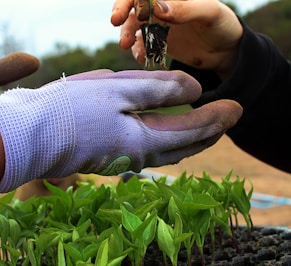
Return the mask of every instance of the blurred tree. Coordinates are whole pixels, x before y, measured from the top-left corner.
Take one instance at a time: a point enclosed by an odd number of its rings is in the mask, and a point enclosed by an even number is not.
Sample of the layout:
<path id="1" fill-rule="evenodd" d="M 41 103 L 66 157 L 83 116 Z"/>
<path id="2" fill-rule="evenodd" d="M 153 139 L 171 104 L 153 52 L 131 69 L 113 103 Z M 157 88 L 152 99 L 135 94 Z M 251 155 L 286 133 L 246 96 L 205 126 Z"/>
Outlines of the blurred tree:
<path id="1" fill-rule="evenodd" d="M 95 58 L 94 68 L 97 69 L 102 69 L 107 68 L 112 70 L 115 71 L 134 69 L 142 69 L 143 67 L 142 65 L 138 64 L 132 55 L 131 50 L 124 50 L 120 49 L 118 43 L 111 42 L 107 44 L 106 43 L 105 47 L 96 51 Z"/>
<path id="2" fill-rule="evenodd" d="M 55 46 L 55 53 L 51 55 L 48 55 L 42 58 L 41 63 L 41 70 L 38 74 L 38 77 L 42 84 L 58 79 L 64 73 L 66 76 L 74 74 L 91 70 L 94 61 L 94 57 L 84 48 L 80 47 L 72 48 L 65 44 L 61 43 L 57 43 Z"/>
<path id="3" fill-rule="evenodd" d="M 274 42 L 285 56 L 289 59 L 291 59 L 291 0 L 278 0 L 280 1 L 269 2 L 269 3 L 254 11 L 246 14 L 244 17 L 244 19 L 250 27 L 254 30 L 265 34 L 272 38 Z"/>
<path id="4" fill-rule="evenodd" d="M 92 65 L 94 58 L 88 53 L 86 49 L 80 47 L 72 48 L 66 44 L 61 43 L 57 43 L 55 46 L 55 52 L 52 54 L 44 56 L 41 60 L 40 69 L 36 72 L 28 77 L 22 79 L 2 87 L 3 91 L 18 86 L 31 88 L 35 88 L 61 77 L 63 73 L 67 76 L 80 72 L 91 70 Z"/>
<path id="5" fill-rule="evenodd" d="M 93 70 L 106 68 L 115 71 L 130 69 L 142 69 L 143 67 L 134 60 L 130 50 L 122 50 L 117 43 L 107 43 L 104 48 L 97 49 L 95 53 L 90 53 L 87 49 L 80 47 L 72 48 L 66 44 L 62 43 L 57 43 L 55 46 L 55 53 L 44 56 L 41 60 L 41 65 L 38 71 L 30 76 L 9 84 L 3 87 L 4 90 L 19 86 L 24 87 L 35 88 L 61 77 L 64 72 L 66 76 L 78 73 Z"/>

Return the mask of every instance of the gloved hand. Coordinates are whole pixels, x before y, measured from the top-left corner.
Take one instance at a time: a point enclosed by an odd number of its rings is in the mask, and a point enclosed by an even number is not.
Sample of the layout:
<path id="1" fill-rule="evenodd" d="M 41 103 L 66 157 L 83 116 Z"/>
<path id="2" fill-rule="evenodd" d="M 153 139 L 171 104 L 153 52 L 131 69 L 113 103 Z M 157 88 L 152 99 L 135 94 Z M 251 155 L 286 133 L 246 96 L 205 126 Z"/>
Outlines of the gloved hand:
<path id="1" fill-rule="evenodd" d="M 147 109 L 191 103 L 198 99 L 201 93 L 200 85 L 191 76 L 179 71 L 128 71 L 114 72 L 107 70 L 98 70 L 68 77 L 64 77 L 35 90 L 25 89 L 15 89 L 7 92 L 0 96 L 0 130 L 4 144 L 6 160 L 5 172 L 0 185 L 1 191 L 9 191 L 32 179 L 39 178 L 64 177 L 76 172 L 83 173 L 97 173 L 103 175 L 115 175 L 130 170 L 138 172 L 145 167 L 176 163 L 185 157 L 201 151 L 215 142 L 228 128 L 233 126 L 241 115 L 242 109 L 238 103 L 228 100 L 214 102 L 191 111 L 185 114 L 176 116 L 153 113 L 138 113 Z"/>
<path id="2" fill-rule="evenodd" d="M 39 67 L 39 60 L 35 57 L 26 53 L 20 52 L 14 52 L 0 59 L 0 85 L 4 85 L 17 80 L 21 78 L 25 77 L 31 74 L 36 71 Z"/>

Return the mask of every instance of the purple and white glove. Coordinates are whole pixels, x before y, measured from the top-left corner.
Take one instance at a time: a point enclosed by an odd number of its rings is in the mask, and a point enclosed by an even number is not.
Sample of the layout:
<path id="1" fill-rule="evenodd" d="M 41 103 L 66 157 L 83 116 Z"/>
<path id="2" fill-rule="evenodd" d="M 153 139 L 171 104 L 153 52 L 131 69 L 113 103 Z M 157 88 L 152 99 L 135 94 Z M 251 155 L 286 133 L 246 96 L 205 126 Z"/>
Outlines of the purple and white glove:
<path id="1" fill-rule="evenodd" d="M 201 89 L 197 81 L 190 76 L 180 71 L 123 71 L 115 73 L 109 70 L 97 70 L 68 77 L 64 77 L 57 81 L 48 84 L 38 89 L 14 89 L 5 93 L 0 96 L 0 131 L 3 140 L 5 152 L 5 172 L 0 184 L 0 191 L 5 192 L 13 189 L 28 181 L 38 178 L 46 178 L 65 177 L 77 172 L 82 173 L 97 173 L 101 175 L 115 175 L 130 170 L 138 172 L 143 168 L 175 163 L 186 157 L 201 151 L 211 145 L 230 127 L 234 125 L 241 115 L 242 110 L 239 104 L 228 100 L 211 103 L 182 115 L 165 115 L 154 113 L 143 113 L 137 112 L 159 107 L 170 106 L 192 103 L 200 97 Z"/>

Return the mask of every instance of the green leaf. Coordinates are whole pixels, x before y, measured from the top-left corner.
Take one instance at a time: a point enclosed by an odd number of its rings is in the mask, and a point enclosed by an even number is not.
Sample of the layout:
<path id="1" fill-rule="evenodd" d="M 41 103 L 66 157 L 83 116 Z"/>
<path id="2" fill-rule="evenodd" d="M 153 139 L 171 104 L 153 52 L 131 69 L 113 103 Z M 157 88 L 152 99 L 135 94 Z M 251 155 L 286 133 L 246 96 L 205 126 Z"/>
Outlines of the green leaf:
<path id="1" fill-rule="evenodd" d="M 181 217 L 179 213 L 176 213 L 175 217 L 174 230 L 174 239 L 177 239 L 175 238 L 182 234 L 183 230 L 183 225 Z"/>
<path id="2" fill-rule="evenodd" d="M 120 209 L 106 209 L 100 208 L 97 213 L 96 216 L 98 216 L 100 220 L 105 221 L 109 221 L 110 223 L 118 225 L 122 223 L 122 213 Z"/>
<path id="3" fill-rule="evenodd" d="M 160 200 L 155 200 L 153 201 L 146 202 L 141 206 L 137 207 L 134 211 L 134 214 L 137 216 L 142 220 L 144 220 L 144 219 L 147 215 L 149 213 L 154 209 L 160 204 Z"/>
<path id="4" fill-rule="evenodd" d="M 66 255 L 72 257 L 73 260 L 76 261 L 80 260 L 82 259 L 82 255 L 79 249 L 74 246 L 73 243 L 67 243 L 69 244 L 64 244 L 64 248 L 66 252 Z"/>
<path id="5" fill-rule="evenodd" d="M 52 246 L 56 246 L 60 239 L 61 235 L 55 232 L 56 233 L 48 233 L 44 232 L 39 235 L 39 236 L 36 240 L 37 247 L 40 251 L 40 253 L 44 251 L 46 249 Z"/>
<path id="6" fill-rule="evenodd" d="M 45 180 L 44 179 L 44 184 L 52 194 L 54 196 L 59 196 L 59 197 L 64 199 L 65 200 L 69 200 L 70 196 L 71 195 L 67 195 L 69 194 L 67 193 L 62 189 L 56 186 L 51 184 Z"/>
<path id="7" fill-rule="evenodd" d="M 80 237 L 84 236 L 85 235 L 86 235 L 88 229 L 89 229 L 91 225 L 91 221 L 92 220 L 88 219 L 80 225 L 78 225 L 76 229 L 77 229 L 78 232 Z"/>
<path id="8" fill-rule="evenodd" d="M 215 200 L 208 194 L 195 194 L 193 198 L 193 202 L 182 202 L 184 203 L 180 206 L 178 205 L 182 211 L 183 217 L 188 220 L 188 221 L 192 219 L 193 216 L 197 215 L 198 211 L 203 210 L 208 210 L 212 208 L 214 208 L 222 204 L 220 203 Z M 178 203 L 177 200 L 176 203 Z"/>
<path id="9" fill-rule="evenodd" d="M 184 198 L 185 194 L 184 192 L 180 190 L 175 187 L 170 186 L 166 184 L 162 184 L 158 182 L 155 181 L 156 184 L 161 191 L 164 198 L 168 201 L 169 201 L 171 197 L 177 198 L 181 200 Z"/>
<path id="10" fill-rule="evenodd" d="M 192 239 L 190 238 L 194 235 L 193 234 L 192 232 L 187 232 L 189 233 L 183 233 L 175 237 L 174 241 L 175 245 L 182 243 L 189 239 Z"/>
<path id="11" fill-rule="evenodd" d="M 130 212 L 122 205 L 120 206 L 122 213 L 122 224 L 127 231 L 131 232 L 135 231 L 140 224 L 142 224 L 142 222 L 139 217 Z"/>
<path id="12" fill-rule="evenodd" d="M 97 257 L 96 255 L 95 265 L 98 266 L 104 265 L 104 266 L 108 264 L 108 247 L 109 247 L 108 243 L 108 239 L 105 239 L 101 244 L 98 250 Z"/>
<path id="13" fill-rule="evenodd" d="M 89 258 L 96 257 L 98 249 L 99 249 L 101 243 L 98 242 L 98 244 L 96 241 L 91 244 L 87 245 L 86 246 L 82 251 L 82 256 L 83 260 L 88 260 Z"/>
<path id="14" fill-rule="evenodd" d="M 60 198 L 56 198 L 56 201 L 54 206 L 53 207 L 52 212 L 54 215 L 56 220 L 62 222 L 66 222 L 68 218 L 68 211 L 70 210 L 70 206 L 64 201 Z"/>
<path id="15" fill-rule="evenodd" d="M 1 241 L 2 243 L 6 243 L 7 240 L 9 235 L 10 230 L 9 226 L 9 222 L 7 218 L 5 216 L 1 215 L 0 216 L 0 235 Z"/>
<path id="16" fill-rule="evenodd" d="M 79 233 L 76 228 L 74 228 L 72 234 L 72 240 L 73 242 L 77 241 L 80 237 Z"/>
<path id="17" fill-rule="evenodd" d="M 158 218 L 157 216 L 157 212 L 153 210 L 152 214 L 147 217 L 137 228 L 133 233 L 133 237 L 134 235 L 135 239 L 138 239 L 140 245 L 143 249 L 143 255 L 144 255 L 149 244 L 154 240 L 156 233 L 156 227 Z"/>
<path id="18" fill-rule="evenodd" d="M 184 187 L 185 183 L 189 188 L 188 184 L 189 186 L 188 182 L 191 180 L 189 179 L 193 177 L 191 176 L 188 180 L 186 173 L 186 171 L 184 171 L 179 177 L 174 180 L 171 186 L 180 188 Z"/>
<path id="19" fill-rule="evenodd" d="M 254 189 L 254 186 L 251 179 L 247 179 L 249 182 L 251 187 L 249 193 L 248 192 L 247 196 L 250 202 L 250 200 L 251 200 Z"/>
<path id="20" fill-rule="evenodd" d="M 231 235 L 231 230 L 229 225 L 226 220 L 221 218 L 221 217 L 214 215 L 210 218 L 215 222 L 215 224 L 221 227 L 226 233 L 226 234 Z M 227 217 L 231 216 L 230 215 L 230 212 L 228 212 Z"/>
<path id="21" fill-rule="evenodd" d="M 89 262 L 77 261 L 76 266 L 93 266 L 95 265 Z"/>
<path id="22" fill-rule="evenodd" d="M 14 246 L 16 245 L 20 237 L 21 231 L 21 229 L 17 221 L 13 219 L 9 219 L 9 226 L 10 230 L 9 231 L 10 235 L 9 235 L 11 240 L 12 240 Z"/>
<path id="23" fill-rule="evenodd" d="M 195 233 L 193 234 L 199 234 L 206 235 L 207 231 L 208 230 L 211 217 L 210 212 L 209 210 L 200 210 L 197 216 L 192 217 L 191 224 L 190 222 L 191 227 L 191 231 Z"/>
<path id="24" fill-rule="evenodd" d="M 27 250 L 27 255 L 29 259 L 32 266 L 39 266 L 39 265 L 36 258 L 34 251 L 34 247 L 33 240 L 29 239 L 27 244 L 28 252 Z"/>
<path id="25" fill-rule="evenodd" d="M 218 206 L 222 204 L 221 203 L 217 201 L 211 196 L 207 193 L 195 194 L 193 198 L 194 202 L 194 203 L 197 207 L 197 208 L 201 210 L 206 209 L 213 208 Z"/>
<path id="26" fill-rule="evenodd" d="M 234 183 L 231 189 L 231 196 L 235 205 L 235 206 L 238 210 L 240 212 L 243 214 L 245 214 L 249 212 L 251 207 L 251 205 L 248 197 L 245 191 L 244 186 L 244 181 L 242 182 L 238 182 Z"/>
<path id="27" fill-rule="evenodd" d="M 127 256 L 127 254 L 125 254 L 125 255 L 117 257 L 110 261 L 106 266 L 117 266 L 121 265 L 121 263 Z"/>
<path id="28" fill-rule="evenodd" d="M 60 240 L 58 244 L 58 266 L 62 266 L 66 265 L 65 254 L 63 244 L 61 240 Z"/>
<path id="29" fill-rule="evenodd" d="M 244 180 L 240 182 L 239 181 L 238 179 L 232 186 L 230 191 L 230 195 L 233 202 L 234 206 L 243 216 L 245 220 L 248 227 L 252 226 L 251 225 L 251 222 L 249 213 L 251 208 L 251 205 L 250 200 L 244 188 L 244 184 L 245 180 Z"/>
<path id="30" fill-rule="evenodd" d="M 73 262 L 71 257 L 68 255 L 66 255 L 66 266 L 75 266 L 76 265 L 74 260 L 74 262 Z"/>
<path id="31" fill-rule="evenodd" d="M 0 200 L 0 207 L 1 205 L 4 206 L 11 203 L 14 197 L 16 190 L 12 191 L 3 195 L 1 195 Z"/>
<path id="32" fill-rule="evenodd" d="M 224 201 L 224 199 L 226 196 L 226 192 L 224 186 L 219 182 L 212 180 L 208 175 L 204 174 L 203 177 L 204 178 L 196 178 L 199 180 L 200 192 L 207 192 L 217 200 L 220 201 Z"/>
<path id="33" fill-rule="evenodd" d="M 121 238 L 123 241 L 125 245 L 125 246 L 134 247 L 138 247 L 131 242 L 131 241 L 132 240 L 127 238 L 129 237 L 124 234 L 122 225 L 121 224 L 118 228 L 118 233 Z"/>
<path id="34" fill-rule="evenodd" d="M 175 222 L 176 217 L 177 213 L 180 217 L 181 213 L 180 210 L 176 203 L 175 199 L 172 196 L 169 201 L 168 208 L 168 213 L 170 222 L 173 223 Z"/>
<path id="35" fill-rule="evenodd" d="M 171 260 L 172 261 L 174 257 L 176 250 L 176 248 L 173 237 L 174 233 L 172 228 L 161 219 L 159 219 L 157 233 L 157 242 L 160 250 L 168 256 Z"/>
<path id="36" fill-rule="evenodd" d="M 194 234 L 195 241 L 202 255 L 203 249 L 204 241 L 210 225 L 210 218 L 211 218 L 209 210 L 202 210 L 198 212 L 200 213 L 199 214 L 192 218 L 191 224 L 191 228 Z"/>
<path id="37" fill-rule="evenodd" d="M 136 175 L 132 177 L 126 182 L 127 189 L 129 193 L 136 193 L 141 191 L 142 185 L 142 184 L 137 176 Z"/>
<path id="38" fill-rule="evenodd" d="M 108 238 L 109 252 L 108 251 L 109 259 L 110 260 L 111 260 L 121 255 L 123 251 L 124 245 L 122 238 L 118 229 L 118 228 L 115 227 L 111 234 Z"/>

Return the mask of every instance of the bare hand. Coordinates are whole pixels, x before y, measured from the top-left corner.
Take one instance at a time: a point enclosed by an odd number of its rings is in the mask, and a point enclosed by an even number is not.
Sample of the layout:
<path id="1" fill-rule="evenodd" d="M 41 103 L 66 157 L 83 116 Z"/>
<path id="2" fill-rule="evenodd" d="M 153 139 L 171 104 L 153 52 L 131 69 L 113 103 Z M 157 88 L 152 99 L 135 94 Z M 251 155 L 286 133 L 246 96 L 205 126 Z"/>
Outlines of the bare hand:
<path id="1" fill-rule="evenodd" d="M 172 1 L 164 0 L 153 1 L 153 21 L 170 26 L 168 38 L 168 54 L 172 57 L 186 64 L 196 68 L 213 70 L 223 78 L 227 76 L 232 69 L 236 59 L 238 46 L 242 35 L 242 27 L 236 15 L 225 5 L 217 0 L 176 0 Z M 141 34 L 140 33 L 140 26 L 143 22 L 139 21 L 134 10 L 134 0 L 116 0 L 114 4 L 111 20 L 112 24 L 116 26 L 122 25 L 121 29 L 120 46 L 125 49 L 131 48 L 134 56 L 138 62 L 143 63 L 145 59 L 145 53 Z"/>

